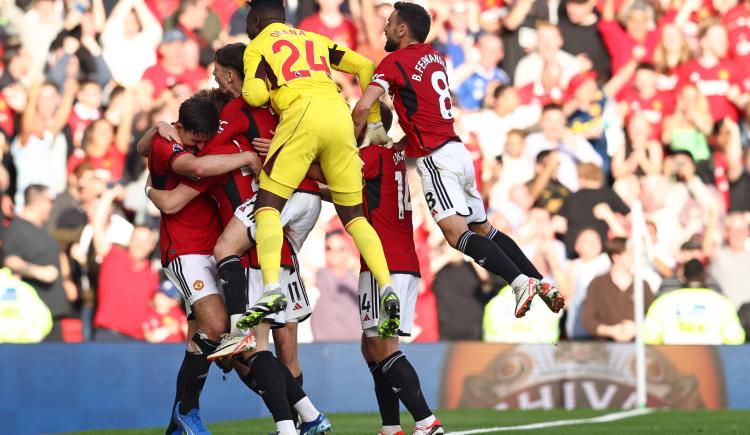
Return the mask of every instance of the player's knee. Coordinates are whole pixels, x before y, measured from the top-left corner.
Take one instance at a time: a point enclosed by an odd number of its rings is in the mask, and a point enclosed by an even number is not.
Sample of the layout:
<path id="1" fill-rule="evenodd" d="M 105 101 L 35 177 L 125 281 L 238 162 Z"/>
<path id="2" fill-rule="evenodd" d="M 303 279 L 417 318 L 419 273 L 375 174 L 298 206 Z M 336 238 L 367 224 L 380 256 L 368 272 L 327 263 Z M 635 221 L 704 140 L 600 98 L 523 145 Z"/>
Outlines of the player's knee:
<path id="1" fill-rule="evenodd" d="M 214 248 L 213 255 L 217 262 L 229 255 L 230 255 L 227 251 L 227 246 L 228 242 L 223 235 L 218 239 Z"/>
<path id="2" fill-rule="evenodd" d="M 485 222 L 479 223 L 472 223 L 468 225 L 469 229 L 474 232 L 482 236 L 487 236 L 490 232 L 492 228 L 492 227 L 486 220 Z"/>
<path id="3" fill-rule="evenodd" d="M 360 205 L 351 206 L 335 205 L 336 210 L 339 217 L 343 225 L 346 226 L 350 222 L 356 218 L 360 217 L 364 217 L 364 210 L 362 204 L 358 204 Z"/>
<path id="4" fill-rule="evenodd" d="M 201 327 L 201 331 L 210 339 L 215 341 L 220 339 L 222 334 L 227 331 L 228 323 L 227 319 L 219 318 L 215 318 L 208 321 L 202 323 Z"/>
<path id="5" fill-rule="evenodd" d="M 280 211 L 282 210 L 287 200 L 288 199 L 283 197 L 266 190 L 262 189 L 258 191 L 255 207 L 256 212 L 262 208 L 270 207 Z"/>
<path id="6" fill-rule="evenodd" d="M 439 221 L 438 224 L 446 240 L 451 247 L 456 248 L 459 239 L 469 228 L 461 216 L 450 216 Z"/>
<path id="7" fill-rule="evenodd" d="M 365 361 L 370 362 L 374 361 L 373 360 L 370 354 L 370 340 L 368 340 L 364 333 L 363 333 L 361 341 L 361 352 L 363 357 Z"/>

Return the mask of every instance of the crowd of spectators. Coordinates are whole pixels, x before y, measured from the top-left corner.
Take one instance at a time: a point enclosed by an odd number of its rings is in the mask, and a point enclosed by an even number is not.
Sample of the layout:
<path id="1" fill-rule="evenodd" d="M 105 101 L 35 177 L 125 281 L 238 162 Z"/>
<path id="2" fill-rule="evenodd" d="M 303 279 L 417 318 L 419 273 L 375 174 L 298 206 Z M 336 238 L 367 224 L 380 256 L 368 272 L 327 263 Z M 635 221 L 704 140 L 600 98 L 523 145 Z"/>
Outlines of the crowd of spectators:
<path id="1" fill-rule="evenodd" d="M 750 267 L 750 0 L 422 0 L 434 17 L 428 41 L 447 59 L 457 131 L 474 156 L 477 178 L 492 225 L 512 236 L 545 276 L 553 278 L 568 300 L 563 316 L 554 315 L 538 302 L 524 319 L 513 319 L 513 296 L 507 286 L 446 245 L 429 214 L 413 167 L 409 175 L 416 241 L 422 274 L 413 341 L 478 340 L 505 342 L 553 342 L 559 339 L 633 340 L 633 269 L 639 265 L 643 271 L 647 315 L 645 336 L 650 343 L 742 343 L 750 324 L 750 289 L 741 274 Z M 186 324 L 178 291 L 162 276 L 155 252 L 159 213 L 142 194 L 148 173 L 133 144 L 157 121 L 175 121 L 180 102 L 199 89 L 212 86 L 213 51 L 229 42 L 244 41 L 245 2 L 237 0 L 0 0 L 0 198 L 3 267 L 0 271 L 0 342 L 111 340 L 183 341 Z M 326 208 L 301 254 L 302 273 L 317 311 L 301 330 L 300 341 L 359 340 L 356 304 L 358 261 L 353 246 L 330 209 Z M 378 62 L 385 55 L 382 29 L 394 6 L 390 0 L 287 0 L 288 20 L 302 29 L 322 33 Z M 360 90 L 351 77 L 338 73 L 334 77 L 348 101 L 356 102 Z M 632 228 L 644 224 L 643 258 L 634 258 Z M 641 205 L 646 222 L 637 222 L 630 210 Z M 395 140 L 402 134 L 396 125 L 391 133 Z"/>

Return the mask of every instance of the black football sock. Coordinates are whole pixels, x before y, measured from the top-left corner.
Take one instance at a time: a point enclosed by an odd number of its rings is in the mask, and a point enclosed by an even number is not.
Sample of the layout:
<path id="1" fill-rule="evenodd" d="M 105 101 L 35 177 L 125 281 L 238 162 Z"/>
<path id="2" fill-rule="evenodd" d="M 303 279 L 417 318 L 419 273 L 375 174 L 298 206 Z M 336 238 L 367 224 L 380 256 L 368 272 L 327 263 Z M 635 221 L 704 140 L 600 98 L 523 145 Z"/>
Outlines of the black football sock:
<path id="1" fill-rule="evenodd" d="M 286 383 L 277 363 L 276 359 L 270 351 L 262 351 L 252 355 L 248 362 L 249 372 L 243 379 L 243 382 L 259 395 L 260 395 L 273 417 L 275 422 L 287 420 L 292 420 L 291 409 L 287 399 Z"/>
<path id="2" fill-rule="evenodd" d="M 217 270 L 224 292 L 227 311 L 230 316 L 240 314 L 244 314 L 247 308 L 247 287 L 248 281 L 240 257 L 233 255 L 221 259 L 217 264 Z"/>
<path id="3" fill-rule="evenodd" d="M 291 409 L 293 422 L 298 422 L 298 413 L 293 406 L 307 395 L 306 394 L 301 387 L 301 383 L 297 381 L 287 366 L 277 359 L 276 360 L 285 382 L 287 399 Z"/>
<path id="4" fill-rule="evenodd" d="M 383 426 L 400 426 L 399 399 L 388 384 L 383 373 L 382 373 L 378 364 L 370 362 L 368 362 L 368 366 L 372 375 L 374 382 L 374 388 Z"/>
<path id="5" fill-rule="evenodd" d="M 493 241 L 513 262 L 521 271 L 525 275 L 541 280 L 543 277 L 532 263 L 526 256 L 521 249 L 513 239 L 507 235 L 492 227 L 487 237 Z"/>
<path id="6" fill-rule="evenodd" d="M 422 393 L 419 379 L 415 370 L 406 357 L 401 351 L 398 351 L 388 357 L 379 364 L 379 369 L 382 373 L 388 386 L 392 389 L 413 417 L 416 422 L 430 417 L 432 413 Z"/>
<path id="7" fill-rule="evenodd" d="M 475 260 L 476 263 L 489 271 L 503 278 L 506 282 L 511 283 L 522 273 L 513 261 L 491 240 L 485 237 L 479 235 L 471 231 L 466 231 L 460 236 L 456 245 L 457 249 Z"/>
<path id="8" fill-rule="evenodd" d="M 165 432 L 168 435 L 170 435 L 179 428 L 174 417 L 174 410 L 178 401 L 180 401 L 184 393 L 184 387 L 187 376 L 187 371 L 186 366 L 190 353 L 186 350 L 181 367 L 180 368 L 176 382 L 176 392 L 174 401 L 170 413 L 170 421 Z"/>
<path id="9" fill-rule="evenodd" d="M 211 364 L 206 358 L 206 354 L 197 354 L 186 352 L 178 377 L 178 387 L 182 381 L 183 388 L 180 400 L 179 410 L 180 414 L 184 415 L 192 409 L 199 408 L 199 398 L 203 387 Z"/>

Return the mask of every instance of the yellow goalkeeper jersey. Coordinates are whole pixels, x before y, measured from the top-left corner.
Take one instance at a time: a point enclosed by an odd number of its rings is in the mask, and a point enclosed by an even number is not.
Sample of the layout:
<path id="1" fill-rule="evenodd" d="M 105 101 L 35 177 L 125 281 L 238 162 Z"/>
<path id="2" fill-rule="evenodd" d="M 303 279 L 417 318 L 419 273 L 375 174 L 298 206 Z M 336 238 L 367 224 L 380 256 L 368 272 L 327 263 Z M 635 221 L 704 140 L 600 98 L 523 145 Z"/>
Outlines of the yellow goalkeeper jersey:
<path id="1" fill-rule="evenodd" d="M 374 72 L 374 65 L 372 61 L 322 35 L 292 28 L 282 23 L 273 23 L 262 30 L 248 45 L 244 54 L 244 65 L 245 73 L 242 95 L 249 105 L 257 107 L 270 103 L 277 113 L 282 114 L 298 98 L 341 98 L 338 87 L 331 77 L 331 69 L 357 75 L 362 89 L 366 88 L 370 81 Z M 375 122 L 380 120 L 379 105 L 373 104 L 368 121 Z"/>

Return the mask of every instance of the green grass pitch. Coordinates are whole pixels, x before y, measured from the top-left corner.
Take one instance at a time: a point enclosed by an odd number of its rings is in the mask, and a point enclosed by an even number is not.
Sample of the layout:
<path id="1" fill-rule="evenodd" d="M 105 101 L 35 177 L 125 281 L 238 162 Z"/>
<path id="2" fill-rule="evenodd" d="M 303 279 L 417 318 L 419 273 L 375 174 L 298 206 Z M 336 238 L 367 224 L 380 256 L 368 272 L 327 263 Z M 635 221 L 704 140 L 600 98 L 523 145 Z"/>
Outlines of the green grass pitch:
<path id="1" fill-rule="evenodd" d="M 707 435 L 728 434 L 746 435 L 750 433 L 750 411 L 656 411 L 650 414 L 632 417 L 605 423 L 590 423 L 529 430 L 488 432 L 485 433 L 527 433 L 535 435 L 560 435 L 564 434 L 587 435 L 612 435 L 649 434 L 668 435 L 703 434 Z M 578 410 L 520 411 L 463 410 L 457 411 L 440 411 L 436 413 L 448 433 L 476 429 L 524 425 L 554 421 L 590 418 L 619 411 L 612 410 L 608 411 Z M 376 414 L 329 414 L 333 427 L 333 435 L 374 435 L 378 433 L 380 420 Z M 208 425 L 214 435 L 241 435 L 252 434 L 267 435 L 276 430 L 270 418 L 221 423 Z M 79 432 L 80 435 L 156 435 L 163 434 L 163 429 L 143 429 L 141 430 L 102 430 Z M 402 426 L 409 435 L 413 423 L 409 415 L 402 415 Z"/>

